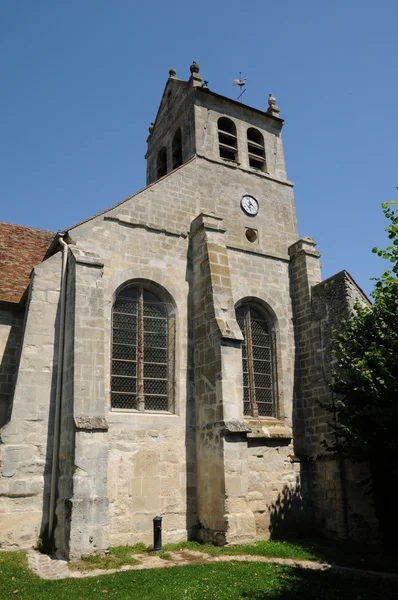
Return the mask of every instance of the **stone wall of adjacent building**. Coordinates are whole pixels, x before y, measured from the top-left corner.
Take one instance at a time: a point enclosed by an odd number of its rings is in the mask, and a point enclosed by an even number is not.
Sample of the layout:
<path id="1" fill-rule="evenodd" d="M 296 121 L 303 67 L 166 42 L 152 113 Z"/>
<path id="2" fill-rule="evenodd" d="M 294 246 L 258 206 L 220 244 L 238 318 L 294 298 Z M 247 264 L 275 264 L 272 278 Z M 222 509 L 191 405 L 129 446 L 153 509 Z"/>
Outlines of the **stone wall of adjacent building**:
<path id="1" fill-rule="evenodd" d="M 14 391 L 23 333 L 24 317 L 24 311 L 17 308 L 14 309 L 8 308 L 0 308 L 0 428 L 4 426 L 8 421 L 10 417 L 12 400 Z"/>
<path id="2" fill-rule="evenodd" d="M 329 385 L 334 361 L 332 351 L 333 330 L 340 327 L 342 319 L 348 315 L 356 300 L 369 302 L 347 273 L 343 271 L 323 282 L 320 281 L 319 255 L 314 248 L 315 244 L 310 238 L 305 238 L 290 249 L 292 260 L 292 284 L 296 327 L 297 363 L 299 367 L 297 414 L 297 453 L 303 463 L 307 463 L 309 488 L 316 530 L 324 535 L 358 540 L 373 539 L 377 536 L 378 525 L 375 517 L 371 498 L 358 483 L 366 478 L 367 466 L 358 466 L 342 460 L 338 454 L 327 451 L 334 441 L 334 415 L 329 409 L 336 400 Z"/>
<path id="3" fill-rule="evenodd" d="M 35 268 L 32 278 L 30 298 L 15 389 L 11 419 L 1 430 L 0 461 L 1 468 L 0 485 L 0 547 L 8 549 L 13 548 L 27 548 L 35 544 L 45 528 L 48 520 L 48 493 L 51 465 L 55 380 L 57 356 L 58 307 L 61 271 L 61 255 L 55 255 L 42 264 Z"/>
<path id="4" fill-rule="evenodd" d="M 306 431 L 308 435 L 307 455 L 317 460 L 311 467 L 311 477 L 314 507 L 317 514 L 321 516 L 319 525 L 323 533 L 336 533 L 340 536 L 360 541 L 375 539 L 378 534 L 378 525 L 372 504 L 372 498 L 365 485 L 358 485 L 369 477 L 368 465 L 357 465 L 336 457 L 329 458 L 329 453 L 325 452 L 325 442 L 329 447 L 334 441 L 334 415 L 323 408 L 336 402 L 336 398 L 329 386 L 332 377 L 331 371 L 335 363 L 332 351 L 333 331 L 340 329 L 342 319 L 348 317 L 356 301 L 368 303 L 367 299 L 346 271 L 343 271 L 312 288 L 312 304 L 314 327 L 318 333 L 312 353 L 315 358 L 314 366 L 318 375 L 317 398 L 320 405 L 313 406 L 313 411 L 306 415 Z"/>

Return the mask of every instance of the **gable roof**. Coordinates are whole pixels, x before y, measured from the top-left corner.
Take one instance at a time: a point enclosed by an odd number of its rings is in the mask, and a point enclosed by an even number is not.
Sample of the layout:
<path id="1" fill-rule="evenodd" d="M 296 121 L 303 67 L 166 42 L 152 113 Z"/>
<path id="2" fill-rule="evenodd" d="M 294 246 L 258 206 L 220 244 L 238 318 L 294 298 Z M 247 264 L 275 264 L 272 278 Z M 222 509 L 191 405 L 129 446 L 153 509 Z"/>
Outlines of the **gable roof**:
<path id="1" fill-rule="evenodd" d="M 116 204 L 108 208 L 101 211 L 86 219 L 63 230 L 63 232 L 68 232 L 73 229 L 90 221 L 120 206 L 128 201 L 132 199 L 136 196 L 169 177 L 196 159 L 196 155 L 186 161 L 182 164 L 158 179 L 147 185 L 143 188 L 129 196 L 125 198 Z"/>
<path id="2" fill-rule="evenodd" d="M 31 228 L 24 226 L 0 222 L 0 301 L 19 303 L 21 300 L 29 284 L 30 273 L 34 267 L 42 261 L 51 242 L 55 235 L 53 232 Z"/>

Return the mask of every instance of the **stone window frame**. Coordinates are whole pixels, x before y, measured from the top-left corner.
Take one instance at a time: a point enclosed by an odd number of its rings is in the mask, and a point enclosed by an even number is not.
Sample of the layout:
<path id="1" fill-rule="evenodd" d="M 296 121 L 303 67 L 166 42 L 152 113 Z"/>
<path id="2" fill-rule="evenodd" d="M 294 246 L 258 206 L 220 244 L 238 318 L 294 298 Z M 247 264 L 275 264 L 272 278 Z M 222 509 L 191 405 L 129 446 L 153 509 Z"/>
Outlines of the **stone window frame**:
<path id="1" fill-rule="evenodd" d="M 267 421 L 275 423 L 278 422 L 284 418 L 284 410 L 281 392 L 280 380 L 281 376 L 281 350 L 280 345 L 278 320 L 276 314 L 268 304 L 259 298 L 253 297 L 246 297 L 239 300 L 235 305 L 235 314 L 240 307 L 247 306 L 251 306 L 259 312 L 264 318 L 268 325 L 271 338 L 272 354 L 272 367 L 273 389 L 274 410 L 272 416 L 259 416 L 257 412 L 250 415 L 244 415 L 243 418 L 248 421 Z M 242 386 L 242 411 L 243 409 L 243 384 Z M 242 374 L 243 372 L 243 355 L 242 357 Z"/>
<path id="2" fill-rule="evenodd" d="M 172 297 L 166 289 L 158 283 L 144 279 L 134 279 L 125 282 L 115 291 L 113 295 L 110 319 L 110 370 L 109 376 L 110 386 L 110 410 L 114 413 L 154 414 L 165 415 L 176 414 L 176 357 L 177 321 L 177 312 L 175 303 Z M 168 350 L 167 361 L 167 387 L 168 405 L 166 410 L 145 409 L 144 395 L 139 399 L 137 390 L 137 408 L 120 408 L 112 406 L 112 361 L 114 360 L 113 347 L 113 322 L 114 306 L 119 294 L 129 288 L 136 288 L 149 292 L 157 297 L 166 309 L 167 313 Z M 141 370 L 143 370 L 145 363 L 145 354 L 141 362 Z M 138 359 L 137 362 L 137 371 L 138 369 Z M 143 382 L 143 373 L 141 377 Z"/>

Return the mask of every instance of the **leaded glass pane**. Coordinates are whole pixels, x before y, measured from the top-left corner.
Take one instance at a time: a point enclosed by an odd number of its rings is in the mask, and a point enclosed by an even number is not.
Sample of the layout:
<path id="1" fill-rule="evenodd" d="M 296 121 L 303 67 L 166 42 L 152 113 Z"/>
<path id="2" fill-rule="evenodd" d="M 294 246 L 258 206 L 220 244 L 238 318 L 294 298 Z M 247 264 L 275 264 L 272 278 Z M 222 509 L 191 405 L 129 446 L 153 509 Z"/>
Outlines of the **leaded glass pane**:
<path id="1" fill-rule="evenodd" d="M 172 381 L 169 376 L 173 371 L 174 339 L 174 335 L 170 337 L 168 315 L 168 306 L 153 293 L 136 286 L 122 290 L 118 295 L 114 303 L 112 323 L 111 399 L 113 408 L 137 409 L 168 411 L 173 390 Z"/>
<path id="2" fill-rule="evenodd" d="M 256 414 L 264 417 L 275 416 L 274 399 L 274 390 L 272 356 L 272 343 L 271 334 L 268 323 L 259 310 L 250 306 L 242 306 L 236 311 L 237 320 L 244 337 L 244 341 L 242 345 L 242 358 L 244 397 L 244 416 L 252 416 Z"/>

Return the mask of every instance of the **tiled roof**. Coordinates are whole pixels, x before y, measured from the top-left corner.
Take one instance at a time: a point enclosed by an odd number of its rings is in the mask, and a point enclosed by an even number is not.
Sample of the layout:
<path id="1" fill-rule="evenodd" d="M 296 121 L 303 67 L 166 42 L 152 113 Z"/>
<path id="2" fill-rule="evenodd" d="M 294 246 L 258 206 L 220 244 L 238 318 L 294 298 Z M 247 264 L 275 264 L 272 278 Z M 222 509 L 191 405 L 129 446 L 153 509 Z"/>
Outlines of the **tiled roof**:
<path id="1" fill-rule="evenodd" d="M 48 248 L 55 235 L 55 234 L 49 231 L 41 230 L 23 226 L 0 222 L 0 300 L 5 301 L 18 303 L 21 299 L 29 284 L 29 280 L 30 274 L 33 268 L 42 261 Z"/>

